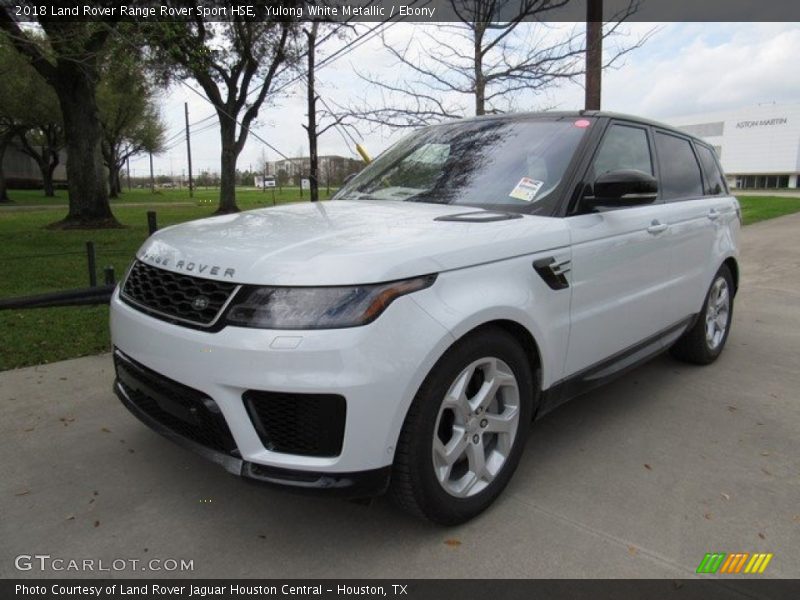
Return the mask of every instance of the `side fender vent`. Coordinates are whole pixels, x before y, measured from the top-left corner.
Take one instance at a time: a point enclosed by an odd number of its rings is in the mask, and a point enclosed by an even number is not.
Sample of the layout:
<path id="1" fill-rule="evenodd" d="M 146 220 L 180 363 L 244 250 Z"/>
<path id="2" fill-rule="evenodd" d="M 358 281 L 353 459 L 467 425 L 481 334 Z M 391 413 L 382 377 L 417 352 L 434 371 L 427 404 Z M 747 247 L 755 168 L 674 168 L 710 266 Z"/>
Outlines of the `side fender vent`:
<path id="1" fill-rule="evenodd" d="M 539 259 L 533 262 L 533 268 L 551 289 L 556 290 L 566 289 L 570 286 L 565 274 L 570 271 L 571 260 L 559 262 L 553 257 L 546 257 L 548 258 Z"/>

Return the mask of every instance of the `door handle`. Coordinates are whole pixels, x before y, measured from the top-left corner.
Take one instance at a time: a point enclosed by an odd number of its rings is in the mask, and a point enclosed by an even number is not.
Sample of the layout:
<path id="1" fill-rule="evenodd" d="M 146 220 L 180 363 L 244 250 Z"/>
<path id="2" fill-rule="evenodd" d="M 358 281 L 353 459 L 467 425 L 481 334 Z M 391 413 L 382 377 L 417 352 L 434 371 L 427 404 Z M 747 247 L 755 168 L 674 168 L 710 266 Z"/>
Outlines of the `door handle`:
<path id="1" fill-rule="evenodd" d="M 650 226 L 647 228 L 647 232 L 651 234 L 656 235 L 665 231 L 669 228 L 669 225 L 660 223 L 658 220 L 653 220 Z"/>
<path id="2" fill-rule="evenodd" d="M 708 212 L 707 216 L 710 220 L 714 221 L 718 219 L 720 217 L 720 213 L 714 208 L 713 208 Z"/>

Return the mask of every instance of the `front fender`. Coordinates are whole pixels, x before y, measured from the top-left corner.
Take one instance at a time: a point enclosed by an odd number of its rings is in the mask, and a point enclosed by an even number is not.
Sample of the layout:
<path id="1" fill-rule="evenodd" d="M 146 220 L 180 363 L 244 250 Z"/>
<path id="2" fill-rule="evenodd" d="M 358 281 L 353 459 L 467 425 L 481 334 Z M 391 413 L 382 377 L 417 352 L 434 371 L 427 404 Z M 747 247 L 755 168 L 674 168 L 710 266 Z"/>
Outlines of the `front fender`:
<path id="1" fill-rule="evenodd" d="M 549 251 L 442 273 L 434 286 L 412 296 L 419 306 L 447 329 L 455 339 L 459 339 L 476 328 L 494 321 L 512 321 L 522 326 L 532 335 L 540 354 L 542 374 L 542 388 L 546 389 L 562 377 L 569 333 L 569 312 L 571 287 L 558 290 L 551 289 L 533 268 L 533 262 L 541 257 L 555 255 Z M 555 253 L 559 262 L 569 260 L 569 249 L 562 249 Z"/>

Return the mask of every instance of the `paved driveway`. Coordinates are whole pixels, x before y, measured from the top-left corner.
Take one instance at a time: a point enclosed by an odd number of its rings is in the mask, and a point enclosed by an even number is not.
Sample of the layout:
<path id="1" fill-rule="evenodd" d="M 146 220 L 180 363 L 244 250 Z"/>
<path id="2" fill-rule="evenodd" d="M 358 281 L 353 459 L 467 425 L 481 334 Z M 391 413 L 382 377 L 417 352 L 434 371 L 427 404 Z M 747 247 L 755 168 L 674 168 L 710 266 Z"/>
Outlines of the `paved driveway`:
<path id="1" fill-rule="evenodd" d="M 609 386 L 566 405 L 537 424 L 531 432 L 526 453 L 514 480 L 494 508 L 465 526 L 445 530 L 404 516 L 383 499 L 367 505 L 295 495 L 243 482 L 154 434 L 129 415 L 111 393 L 112 369 L 108 354 L 0 374 L 0 577 L 19 576 L 12 563 L 18 554 L 44 553 L 63 558 L 193 559 L 195 577 L 690 577 L 707 551 L 775 553 L 765 576 L 800 577 L 800 292 L 800 213 L 745 228 L 742 290 L 737 299 L 734 328 L 722 358 L 709 368 L 686 366 L 663 356 Z"/>

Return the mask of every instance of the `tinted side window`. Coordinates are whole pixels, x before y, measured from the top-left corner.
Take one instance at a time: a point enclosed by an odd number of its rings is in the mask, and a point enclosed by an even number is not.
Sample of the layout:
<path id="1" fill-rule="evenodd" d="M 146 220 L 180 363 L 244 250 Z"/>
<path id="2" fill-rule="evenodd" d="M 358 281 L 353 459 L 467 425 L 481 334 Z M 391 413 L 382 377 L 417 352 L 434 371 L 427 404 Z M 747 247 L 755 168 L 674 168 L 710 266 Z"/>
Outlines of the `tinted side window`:
<path id="1" fill-rule="evenodd" d="M 725 193 L 725 183 L 720 169 L 711 149 L 705 146 L 697 144 L 695 147 L 706 176 L 706 186 L 705 193 L 708 195 L 719 195 Z"/>
<path id="2" fill-rule="evenodd" d="M 681 198 L 698 197 L 704 195 L 701 171 L 690 142 L 688 140 L 671 135 L 657 132 L 655 138 L 657 151 L 659 159 L 661 181 L 660 186 L 663 198 L 667 200 Z"/>
<path id="3" fill-rule="evenodd" d="M 615 124 L 608 129 L 595 156 L 592 173 L 594 178 L 606 172 L 624 169 L 632 169 L 641 171 L 653 175 L 653 168 L 646 130 L 641 128 Z"/>

